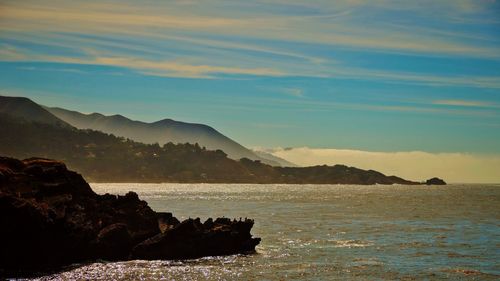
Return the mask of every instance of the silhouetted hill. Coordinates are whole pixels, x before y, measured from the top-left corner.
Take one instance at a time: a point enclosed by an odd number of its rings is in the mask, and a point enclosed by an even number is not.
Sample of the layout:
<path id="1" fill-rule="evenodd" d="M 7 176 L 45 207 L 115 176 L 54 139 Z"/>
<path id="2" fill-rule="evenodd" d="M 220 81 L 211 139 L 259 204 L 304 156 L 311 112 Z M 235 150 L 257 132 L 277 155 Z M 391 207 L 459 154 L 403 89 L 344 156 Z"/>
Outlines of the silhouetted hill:
<path id="1" fill-rule="evenodd" d="M 16 97 L 0 96 L 0 112 L 24 119 L 28 121 L 32 121 L 59 126 L 70 127 L 70 125 L 58 118 L 36 103 L 29 99 L 24 97 Z"/>
<path id="2" fill-rule="evenodd" d="M 157 143 L 161 145 L 169 142 L 176 143 L 198 143 L 200 146 L 205 147 L 209 150 L 223 150 L 230 158 L 235 159 L 248 158 L 254 160 L 259 160 L 265 163 L 275 166 L 289 166 L 291 163 L 277 157 L 267 155 L 258 155 L 252 151 L 246 148 L 207 125 L 181 122 L 170 119 L 165 119 L 151 123 L 131 120 L 121 115 L 106 116 L 98 113 L 85 114 L 60 108 L 52 108 L 46 107 L 46 109 L 59 118 L 79 129 L 90 129 L 112 134 L 144 143 L 151 144 Z"/>
<path id="3" fill-rule="evenodd" d="M 168 143 L 162 146 L 155 144 L 146 144 L 92 130 L 81 130 L 66 126 L 61 126 L 37 122 L 6 114 L 0 114 L 0 127 L 3 131 L 0 135 L 0 155 L 21 158 L 39 157 L 55 159 L 63 161 L 71 168 L 81 173 L 90 181 L 111 182 L 210 182 L 233 183 L 304 183 L 329 184 L 419 184 L 396 177 L 389 177 L 374 171 L 367 171 L 342 165 L 330 166 L 317 166 L 304 168 L 282 167 L 275 167 L 245 158 L 238 161 L 231 159 L 221 150 L 210 151 L 195 144 L 178 144 Z"/>

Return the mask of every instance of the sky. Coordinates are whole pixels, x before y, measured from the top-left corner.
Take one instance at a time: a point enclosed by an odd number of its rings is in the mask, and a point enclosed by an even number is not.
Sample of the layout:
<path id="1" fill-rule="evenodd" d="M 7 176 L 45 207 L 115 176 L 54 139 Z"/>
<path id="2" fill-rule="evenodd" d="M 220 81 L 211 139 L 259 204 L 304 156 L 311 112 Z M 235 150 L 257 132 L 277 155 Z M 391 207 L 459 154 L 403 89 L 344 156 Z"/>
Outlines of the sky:
<path id="1" fill-rule="evenodd" d="M 453 181 L 500 182 L 500 2 L 493 0 L 423 0 L 419 1 L 357 0 L 193 1 L 12 1 L 0 0 L 0 95 L 26 96 L 41 104 L 62 107 L 87 113 L 121 114 L 136 120 L 153 121 L 167 118 L 210 125 L 231 138 L 248 147 L 266 148 L 301 165 L 347 162 L 357 165 L 366 165 L 391 173 L 401 172 L 395 166 L 413 162 L 416 151 L 432 158 L 414 163 L 427 169 L 427 174 L 434 171 L 425 161 L 444 163 L 437 174 L 451 175 Z M 373 161 L 378 154 L 388 155 L 396 165 L 385 164 L 389 158 Z M 464 156 L 461 161 L 447 161 L 454 155 Z M 472 176 L 459 172 L 467 169 L 475 171 Z M 426 174 L 409 172 L 410 179 Z M 339 157 L 347 151 L 351 153 L 348 157 Z M 394 156 L 405 154 L 404 160 Z"/>

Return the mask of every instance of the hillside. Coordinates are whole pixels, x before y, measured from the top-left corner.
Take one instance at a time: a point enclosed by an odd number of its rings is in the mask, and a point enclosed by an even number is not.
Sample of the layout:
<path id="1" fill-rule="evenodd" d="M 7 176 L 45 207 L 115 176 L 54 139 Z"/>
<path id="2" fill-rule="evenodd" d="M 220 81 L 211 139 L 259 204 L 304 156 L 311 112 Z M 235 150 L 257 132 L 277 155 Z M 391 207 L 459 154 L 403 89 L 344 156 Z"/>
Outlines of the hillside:
<path id="1" fill-rule="evenodd" d="M 14 97 L 0 96 L 0 114 L 7 114 L 27 120 L 47 124 L 65 127 L 71 127 L 71 126 L 57 117 L 52 114 L 42 107 L 28 98 L 20 97 Z"/>
<path id="2" fill-rule="evenodd" d="M 20 158 L 41 157 L 55 159 L 66 162 L 68 167 L 82 173 L 89 181 L 100 182 L 210 182 L 233 183 L 305 183 L 328 184 L 417 184 L 397 177 L 389 177 L 374 171 L 367 171 L 342 165 L 299 168 L 287 167 L 275 167 L 245 158 L 238 161 L 231 159 L 221 150 L 210 151 L 195 144 L 178 144 L 168 143 L 162 146 L 155 144 L 145 144 L 92 130 L 81 130 L 66 126 L 59 126 L 32 121 L 6 114 L 0 114 L 0 127 L 3 131 L 0 135 L 0 155 Z"/>
<path id="3" fill-rule="evenodd" d="M 215 150 L 219 149 L 227 153 L 228 157 L 237 160 L 243 158 L 248 158 L 254 160 L 259 160 L 264 163 L 276 166 L 292 166 L 294 165 L 280 158 L 268 155 L 259 155 L 248 149 L 222 134 L 213 128 L 207 125 L 182 122 L 169 119 L 165 119 L 151 123 L 131 120 L 121 115 L 117 115 L 107 116 L 99 113 L 85 114 L 60 108 L 54 108 L 46 107 L 46 109 L 59 118 L 73 126 L 80 129 L 90 129 L 112 134 L 139 142 L 143 143 L 152 144 L 157 143 L 161 145 L 169 142 L 176 143 L 198 143 L 200 146 L 205 147 L 209 150 Z"/>

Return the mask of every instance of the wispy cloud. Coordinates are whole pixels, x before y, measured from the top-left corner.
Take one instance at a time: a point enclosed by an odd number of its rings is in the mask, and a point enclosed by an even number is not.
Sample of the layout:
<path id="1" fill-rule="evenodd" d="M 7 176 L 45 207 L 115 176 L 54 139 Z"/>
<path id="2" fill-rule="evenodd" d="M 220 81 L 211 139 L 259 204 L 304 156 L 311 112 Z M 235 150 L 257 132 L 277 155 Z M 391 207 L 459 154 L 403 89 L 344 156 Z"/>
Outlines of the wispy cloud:
<path id="1" fill-rule="evenodd" d="M 264 3 L 235 1 L 230 4 L 222 1 L 188 3 L 174 2 L 167 4 L 160 2 L 150 2 L 147 6 L 131 2 L 118 5 L 114 3 L 63 1 L 56 0 L 42 3 L 35 1 L 6 2 L 1 4 L 0 30 L 2 38 L 34 43 L 60 46 L 80 53 L 83 58 L 49 54 L 36 50 L 31 50 L 32 54 L 17 51 L 11 47 L 0 49 L 0 60 L 41 61 L 109 65 L 129 68 L 146 75 L 195 78 L 211 78 L 223 74 L 274 76 L 291 76 L 341 78 L 422 84 L 435 86 L 448 85 L 499 89 L 500 85 L 500 76 L 457 76 L 370 69 L 353 66 L 339 58 L 333 59 L 308 49 L 296 47 L 306 44 L 339 48 L 437 56 L 458 56 L 488 58 L 500 58 L 500 44 L 497 39 L 467 31 L 460 32 L 453 26 L 440 25 L 438 29 L 430 25 L 425 28 L 407 19 L 387 22 L 376 19 L 392 15 L 411 12 L 417 14 L 419 23 L 423 21 L 423 17 L 434 17 L 437 11 L 451 15 L 476 18 L 489 11 L 490 1 L 427 1 L 415 3 L 382 0 L 370 1 L 314 1 L 272 1 Z M 101 55 L 92 55 L 87 52 L 92 49 L 101 51 Z M 359 20 L 364 18 L 374 18 L 370 24 Z M 471 36 L 476 36 L 476 40 L 470 40 Z M 301 95 L 296 91 L 289 94 Z"/>
<path id="2" fill-rule="evenodd" d="M 96 57 L 90 64 L 118 66 L 138 70 L 142 73 L 150 75 L 160 76 L 175 77 L 200 78 L 209 78 L 213 77 L 212 74 L 224 74 L 245 75 L 268 76 L 282 76 L 285 74 L 279 71 L 267 68 L 244 68 L 206 65 L 194 65 L 171 61 L 153 61 L 120 57 Z M 74 62 L 90 63 L 87 61 L 82 61 L 77 60 Z"/>
<path id="3" fill-rule="evenodd" d="M 359 24 L 355 15 L 341 18 L 341 23 L 335 15 L 348 9 L 356 9 L 357 13 L 365 13 L 372 6 L 392 10 L 419 11 L 431 14 L 441 8 L 447 7 L 446 11 L 454 10 L 461 11 L 483 11 L 487 3 L 458 5 L 452 1 L 444 1 L 438 5 L 429 2 L 427 6 L 422 4 L 399 3 L 391 1 L 339 1 L 333 5 L 329 2 L 318 2 L 315 7 L 317 16 L 297 16 L 285 14 L 265 14 L 258 7 L 251 7 L 255 13 L 246 13 L 239 10 L 238 4 L 228 5 L 229 9 L 219 2 L 205 3 L 189 6 L 172 3 L 165 5 L 138 6 L 133 4 L 121 5 L 101 4 L 97 2 L 56 2 L 52 5 L 43 6 L 35 3 L 3 4 L 2 29 L 11 31 L 68 32 L 107 34 L 137 34 L 143 32 L 143 36 L 159 36 L 175 32 L 205 32 L 216 35 L 235 35 L 270 40 L 282 40 L 298 42 L 346 46 L 374 49 L 382 49 L 439 54 L 455 54 L 494 57 L 498 57 L 498 47 L 490 47 L 466 41 L 458 41 L 452 36 L 434 35 L 417 29 L 418 34 L 408 33 L 414 25 L 406 27 L 400 24 L 399 28 L 375 22 L 371 25 Z M 308 6 L 308 2 L 302 1 L 294 5 Z M 200 13 L 201 8 L 207 12 Z M 266 49 L 259 47 L 255 49 Z"/>
<path id="4" fill-rule="evenodd" d="M 490 102 L 479 101 L 467 100 L 437 100 L 433 102 L 433 104 L 440 105 L 454 106 L 467 107 L 477 107 L 492 108 L 496 108 L 500 107 L 499 105 L 494 104 Z"/>
<path id="5" fill-rule="evenodd" d="M 88 74 L 88 72 L 79 69 L 71 68 L 63 68 L 43 67 L 38 67 L 30 66 L 26 66 L 24 67 L 18 67 L 16 68 L 20 70 L 33 71 L 38 71 L 45 72 L 43 71 L 58 72 L 64 72 L 80 74 Z"/>
<path id="6" fill-rule="evenodd" d="M 367 169 L 372 169 L 377 170 L 389 175 L 397 175 L 408 179 L 417 180 L 424 180 L 436 176 L 443 178 L 449 182 L 469 182 L 476 183 L 483 182 L 496 183 L 500 182 L 500 174 L 497 173 L 500 169 L 500 155 L 488 155 L 461 153 L 431 153 L 419 151 L 405 152 L 375 152 L 355 150 L 300 147 L 285 149 L 280 148 L 269 150 L 274 155 L 302 166 L 306 166 L 328 164 L 328 165 L 341 164 Z"/>
<path id="7" fill-rule="evenodd" d="M 110 52 L 104 53 L 88 48 L 82 49 L 82 57 L 44 55 L 35 53 L 6 44 L 6 48 L 2 52 L 6 55 L 0 57 L 0 61 L 49 62 L 54 63 L 100 65 L 128 68 L 144 75 L 157 76 L 191 78 L 216 78 L 220 75 L 244 75 L 280 77 L 285 76 L 292 76 L 362 80 L 384 81 L 390 83 L 396 83 L 437 86 L 461 86 L 483 88 L 500 89 L 500 76 L 470 76 L 430 75 L 418 73 L 378 71 L 348 67 L 338 64 L 331 66 L 329 70 L 322 68 L 316 68 L 310 69 L 306 68 L 294 69 L 286 64 L 274 64 L 278 68 L 266 67 L 257 67 L 252 63 L 245 67 L 218 65 L 209 64 L 201 62 L 195 63 L 188 63 L 194 59 L 186 61 L 182 59 L 160 60 L 155 60 L 134 56 L 128 56 L 124 54 Z M 304 97 L 304 89 L 292 88 L 280 88 L 283 93 L 297 97 Z"/>
<path id="8" fill-rule="evenodd" d="M 433 102 L 416 102 L 411 100 L 407 102 L 403 99 L 397 100 L 398 104 L 394 104 L 395 101 L 375 104 L 369 101 L 358 100 L 356 101 L 334 101 L 318 100 L 311 97 L 305 98 L 278 98 L 275 96 L 267 96 L 263 99 L 249 98 L 240 98 L 240 102 L 245 105 L 240 107 L 226 100 L 217 100 L 217 106 L 223 106 L 219 109 L 237 109 L 243 111 L 256 112 L 260 112 L 268 110 L 275 112 L 291 111 L 295 113 L 308 114 L 313 114 L 333 112 L 339 110 L 343 110 L 362 115 L 367 112 L 397 112 L 402 118 L 406 114 L 412 115 L 416 114 L 431 116 L 440 116 L 475 117 L 482 118 L 484 122 L 479 124 L 474 124 L 474 126 L 495 126 L 490 122 L 497 122 L 497 119 L 500 115 L 500 111 L 490 108 L 452 108 L 433 106 L 428 106 Z M 267 88 L 265 92 L 272 93 L 279 93 L 283 96 L 279 89 L 271 88 Z"/>
<path id="9" fill-rule="evenodd" d="M 19 55 L 15 57 L 1 57 L 0 61 L 20 61 L 45 62 L 71 64 L 100 65 L 126 68 L 145 75 L 190 78 L 215 78 L 215 74 L 237 75 L 274 76 L 282 76 L 287 75 L 277 70 L 266 68 L 244 68 L 206 65 L 200 64 L 200 65 L 185 63 L 178 61 L 155 61 L 132 57 L 104 56 L 97 52 L 91 51 L 87 58 L 83 58 L 64 56 L 39 55 L 27 53 L 27 54 L 20 53 L 14 48 L 9 50 Z M 67 68 L 39 68 L 31 66 L 20 67 L 25 70 L 33 70 L 60 71 L 86 73 L 83 71 Z"/>
<path id="10" fill-rule="evenodd" d="M 6 61 L 15 61 L 24 60 L 27 58 L 26 57 L 19 49 L 14 46 L 6 44 L 1 44 L 0 47 L 0 59 Z"/>
<path id="11" fill-rule="evenodd" d="M 340 67 L 337 69 L 333 69 L 331 75 L 333 77 L 337 76 L 354 79 L 366 80 L 368 79 L 398 83 L 406 83 L 421 84 L 433 86 L 461 86 L 483 88 L 487 88 L 500 89 L 500 76 L 488 76 L 466 75 L 451 75 L 416 73 L 392 71 L 383 71 L 369 70 L 360 68 Z"/>

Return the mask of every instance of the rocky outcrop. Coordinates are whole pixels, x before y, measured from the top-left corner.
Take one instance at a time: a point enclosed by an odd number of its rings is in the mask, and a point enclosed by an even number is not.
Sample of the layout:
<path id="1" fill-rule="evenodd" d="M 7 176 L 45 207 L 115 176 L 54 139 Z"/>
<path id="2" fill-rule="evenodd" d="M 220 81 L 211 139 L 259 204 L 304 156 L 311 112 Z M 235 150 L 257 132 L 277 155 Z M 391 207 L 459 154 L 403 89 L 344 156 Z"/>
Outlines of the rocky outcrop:
<path id="1" fill-rule="evenodd" d="M 446 185 L 446 182 L 443 180 L 439 178 L 435 177 L 430 179 L 425 182 L 426 185 Z"/>
<path id="2" fill-rule="evenodd" d="M 233 254 L 253 251 L 261 239 L 250 236 L 253 220 L 233 221 L 225 219 L 208 220 L 202 225 L 198 219 L 180 222 L 169 213 L 156 213 L 132 191 L 123 196 L 95 194 L 80 174 L 68 170 L 63 163 L 45 159 L 29 159 L 21 161 L 0 156 L 0 276 L 20 276 L 32 273 L 58 269 L 66 265 L 99 259 L 108 260 L 126 260 L 131 258 L 152 259 L 176 259 L 195 258 L 204 256 Z"/>
<path id="3" fill-rule="evenodd" d="M 212 255 L 225 255 L 253 251 L 260 240 L 259 238 L 251 238 L 250 231 L 253 225 L 253 221 L 247 219 L 243 221 L 239 221 L 220 218 L 215 220 L 209 219 L 203 223 L 199 219 L 188 219 L 179 224 L 172 229 L 148 239 L 134 247 L 132 254 L 133 259 L 170 259 L 197 258 Z"/>

